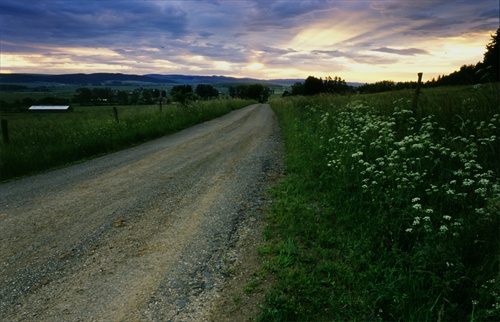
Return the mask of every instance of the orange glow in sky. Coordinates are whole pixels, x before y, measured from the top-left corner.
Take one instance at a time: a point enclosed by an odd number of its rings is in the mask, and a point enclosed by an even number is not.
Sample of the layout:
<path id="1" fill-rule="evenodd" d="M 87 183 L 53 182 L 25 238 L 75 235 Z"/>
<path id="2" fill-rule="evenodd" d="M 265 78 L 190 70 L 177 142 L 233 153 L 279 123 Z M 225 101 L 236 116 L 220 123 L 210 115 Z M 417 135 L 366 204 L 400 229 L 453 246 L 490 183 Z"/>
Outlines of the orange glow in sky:
<path id="1" fill-rule="evenodd" d="M 0 73 L 42 73 L 53 74 L 111 72 L 143 75 L 149 73 L 168 74 L 222 75 L 263 79 L 339 76 L 351 82 L 373 82 L 383 80 L 406 81 L 415 80 L 417 72 L 424 72 L 424 80 L 451 73 L 465 64 L 474 64 L 482 60 L 486 45 L 499 25 L 498 2 L 489 0 L 463 1 L 459 3 L 438 0 L 432 1 L 290 1 L 270 0 L 264 7 L 260 1 L 128 1 L 126 6 L 119 6 L 119 1 L 62 1 L 58 0 L 34 2 L 28 11 L 15 0 L 4 0 L 0 6 Z"/>

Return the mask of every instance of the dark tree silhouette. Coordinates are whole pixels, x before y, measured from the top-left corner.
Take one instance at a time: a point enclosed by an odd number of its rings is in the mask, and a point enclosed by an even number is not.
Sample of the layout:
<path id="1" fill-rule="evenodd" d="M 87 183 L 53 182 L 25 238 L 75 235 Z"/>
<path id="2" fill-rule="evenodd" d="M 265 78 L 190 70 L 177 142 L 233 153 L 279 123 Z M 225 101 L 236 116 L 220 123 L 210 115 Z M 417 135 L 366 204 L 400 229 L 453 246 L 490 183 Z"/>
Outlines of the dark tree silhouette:
<path id="1" fill-rule="evenodd" d="M 191 85 L 177 85 L 172 88 L 171 93 L 173 100 L 178 102 L 182 104 L 183 105 L 187 104 L 187 102 L 191 101 L 194 97 L 193 91 Z"/>
<path id="2" fill-rule="evenodd" d="M 219 93 L 216 88 L 211 85 L 205 84 L 198 84 L 195 90 L 195 93 L 202 99 L 206 100 L 219 97 Z"/>
<path id="3" fill-rule="evenodd" d="M 323 92 L 323 82 L 321 78 L 317 78 L 313 76 L 310 76 L 305 80 L 304 85 L 304 95 L 309 96 L 315 95 Z"/>
<path id="4" fill-rule="evenodd" d="M 486 51 L 484 55 L 483 63 L 487 76 L 491 76 L 491 81 L 496 81 L 496 82 L 500 81 L 500 50 L 498 42 L 499 32 L 500 34 L 500 28 L 498 28 L 495 34 L 491 35 L 491 41 L 486 46 Z"/>
<path id="5" fill-rule="evenodd" d="M 300 82 L 295 82 L 291 87 L 291 91 L 292 89 L 291 95 L 304 95 L 304 84 Z"/>
<path id="6" fill-rule="evenodd" d="M 264 86 L 261 84 L 252 84 L 247 87 L 246 95 L 249 99 L 253 99 L 258 101 L 259 103 L 263 103 L 267 101 L 271 93 L 270 89 L 268 87 Z"/>
<path id="7" fill-rule="evenodd" d="M 251 85 L 239 85 L 235 87 L 229 87 L 229 94 L 232 98 L 251 99 L 256 100 L 261 103 L 263 103 L 267 101 L 271 93 L 271 91 L 268 87 L 261 84 L 253 84 Z"/>

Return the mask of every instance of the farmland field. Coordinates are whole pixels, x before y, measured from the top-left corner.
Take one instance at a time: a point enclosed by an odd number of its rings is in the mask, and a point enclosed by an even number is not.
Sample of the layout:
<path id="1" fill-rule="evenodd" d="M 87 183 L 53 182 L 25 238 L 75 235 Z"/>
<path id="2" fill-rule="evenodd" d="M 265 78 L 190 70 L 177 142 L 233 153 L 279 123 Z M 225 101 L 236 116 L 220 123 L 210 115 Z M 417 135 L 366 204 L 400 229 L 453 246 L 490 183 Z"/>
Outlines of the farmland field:
<path id="1" fill-rule="evenodd" d="M 0 143 L 0 179 L 4 180 L 15 177 L 46 170 L 51 168 L 86 159 L 133 145 L 167 134 L 222 115 L 232 110 L 249 105 L 253 101 L 231 99 L 227 100 L 196 102 L 186 107 L 178 105 L 165 105 L 161 112 L 158 105 L 117 106 L 119 122 L 116 122 L 112 106 L 108 106 L 88 107 L 90 106 L 75 107 L 73 112 L 65 113 L 15 113 L 3 114 L 0 118 L 8 120 L 9 144 Z"/>

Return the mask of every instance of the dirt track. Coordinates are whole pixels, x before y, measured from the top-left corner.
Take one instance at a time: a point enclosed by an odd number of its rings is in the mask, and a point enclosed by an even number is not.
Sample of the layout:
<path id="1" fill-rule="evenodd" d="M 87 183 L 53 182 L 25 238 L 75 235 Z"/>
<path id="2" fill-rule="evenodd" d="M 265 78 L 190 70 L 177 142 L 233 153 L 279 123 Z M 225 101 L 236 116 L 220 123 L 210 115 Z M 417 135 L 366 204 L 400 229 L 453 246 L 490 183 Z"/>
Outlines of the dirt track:
<path id="1" fill-rule="evenodd" d="M 213 301 L 227 285 L 228 269 L 235 261 L 245 262 L 234 250 L 246 225 L 261 221 L 259 209 L 265 201 L 260 198 L 261 189 L 267 184 L 269 176 L 279 168 L 279 143 L 275 116 L 268 105 L 253 105 L 178 133 L 132 148 L 62 169 L 0 185 L 0 321 L 91 321 L 153 321 L 210 320 Z"/>

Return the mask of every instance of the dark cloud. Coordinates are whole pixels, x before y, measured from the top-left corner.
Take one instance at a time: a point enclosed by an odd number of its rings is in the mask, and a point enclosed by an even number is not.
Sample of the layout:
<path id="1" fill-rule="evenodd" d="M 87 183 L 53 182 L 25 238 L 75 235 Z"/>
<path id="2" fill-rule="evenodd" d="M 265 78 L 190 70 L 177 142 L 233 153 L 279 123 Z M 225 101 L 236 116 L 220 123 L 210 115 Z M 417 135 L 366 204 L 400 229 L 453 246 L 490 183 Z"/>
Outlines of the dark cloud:
<path id="1" fill-rule="evenodd" d="M 383 57 L 370 55 L 360 54 L 354 54 L 349 58 L 352 60 L 357 63 L 359 63 L 369 65 L 385 65 L 398 63 L 399 61 L 400 60 L 388 57 Z"/>
<path id="2" fill-rule="evenodd" d="M 235 33 L 231 36 L 234 38 L 240 38 L 245 36 L 249 34 L 245 32 L 238 32 L 240 33 Z"/>
<path id="3" fill-rule="evenodd" d="M 386 47 L 382 47 L 377 49 L 372 49 L 372 51 L 374 51 L 388 53 L 406 56 L 411 56 L 425 54 L 430 54 L 425 50 L 416 48 L 398 49 L 390 48 Z"/>
<path id="4" fill-rule="evenodd" d="M 105 37 L 111 43 L 128 42 L 135 37 L 153 36 L 154 33 L 165 33 L 174 36 L 181 36 L 186 34 L 187 20 L 187 13 L 176 7 L 164 5 L 162 2 L 116 1 L 33 1 L 4 0 L 0 6 L 0 16 L 2 20 L 2 36 L 5 41 L 13 39 L 17 41 L 58 44 L 90 44 L 89 41 L 96 41 Z"/>
<path id="5" fill-rule="evenodd" d="M 258 46 L 254 48 L 263 51 L 268 54 L 279 55 L 284 55 L 296 52 L 296 51 L 290 48 L 284 49 L 274 47 L 266 46 Z"/>
<path id="6" fill-rule="evenodd" d="M 247 19 L 247 25 L 249 30 L 254 31 L 264 31 L 269 27 L 282 29 L 296 27 L 298 22 L 305 24 L 312 21 L 316 18 L 313 14 L 330 8 L 332 7 L 330 1 L 320 0 L 299 1 L 277 0 L 272 1 L 252 0 L 254 4 L 252 12 L 249 15 Z"/>
<path id="7" fill-rule="evenodd" d="M 203 38 L 208 38 L 215 35 L 213 32 L 203 31 L 202 31 L 198 33 L 199 36 Z"/>
<path id="8" fill-rule="evenodd" d="M 315 50 L 310 53 L 315 54 L 321 54 L 326 55 L 330 57 L 342 57 L 346 55 L 346 54 L 338 50 Z"/>
<path id="9" fill-rule="evenodd" d="M 494 1 L 488 0 L 456 0 L 452 1 L 446 0 L 425 0 L 421 1 L 372 1 L 370 7 L 373 10 L 380 13 L 382 17 L 391 21 L 395 21 L 398 27 L 405 30 L 405 34 L 417 36 L 449 37 L 466 32 L 477 31 L 488 29 L 496 29 L 495 24 L 498 28 L 498 13 L 499 15 L 498 2 L 494 6 Z M 479 24 L 477 19 L 482 20 Z"/>
<path id="10" fill-rule="evenodd" d="M 357 63 L 375 65 L 392 64 L 398 62 L 398 60 L 394 58 L 388 57 L 382 57 L 373 55 L 363 54 L 356 52 L 355 48 L 346 48 L 346 51 L 334 50 L 317 50 L 311 51 L 311 59 L 317 59 L 317 55 L 324 56 L 331 58 L 339 58 L 341 57 L 346 59 L 351 60 Z"/>

